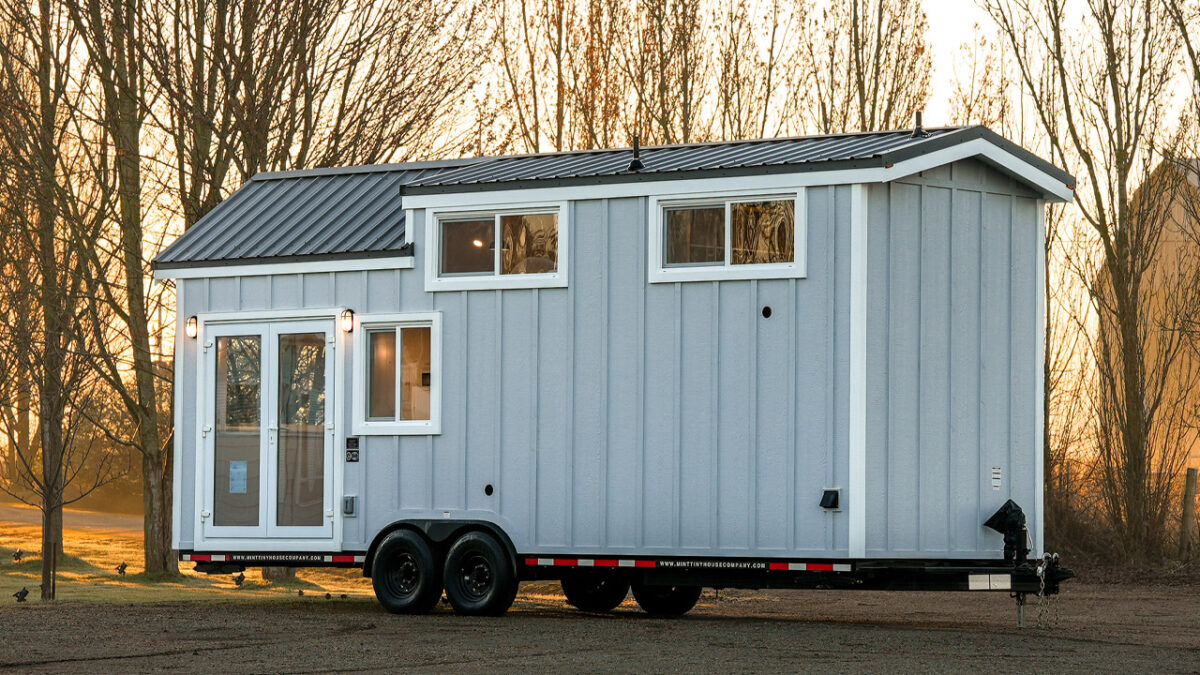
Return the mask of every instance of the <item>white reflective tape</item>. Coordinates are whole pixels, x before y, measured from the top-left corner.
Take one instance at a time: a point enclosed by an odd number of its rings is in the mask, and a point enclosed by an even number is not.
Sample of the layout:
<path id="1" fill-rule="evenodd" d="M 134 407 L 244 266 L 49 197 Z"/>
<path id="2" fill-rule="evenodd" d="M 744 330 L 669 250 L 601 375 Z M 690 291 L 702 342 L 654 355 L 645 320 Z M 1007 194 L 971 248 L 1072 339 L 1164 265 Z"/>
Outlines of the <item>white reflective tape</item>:
<path id="1" fill-rule="evenodd" d="M 618 561 L 618 567 L 635 567 L 635 561 L 622 559 Z"/>
<path id="2" fill-rule="evenodd" d="M 227 556 L 225 555 L 213 555 L 212 557 L 212 561 L 225 561 L 227 560 Z"/>
<path id="3" fill-rule="evenodd" d="M 833 571 L 840 572 L 852 572 L 852 565 L 848 564 L 833 564 Z"/>
<path id="4" fill-rule="evenodd" d="M 554 566 L 554 559 L 550 558 L 538 558 L 536 563 L 540 566 Z"/>
<path id="5" fill-rule="evenodd" d="M 789 571 L 807 571 L 807 565 L 804 563 L 788 563 L 788 567 Z"/>
<path id="6" fill-rule="evenodd" d="M 990 575 L 984 574 L 971 574 L 968 578 L 968 589 L 974 591 L 983 591 L 990 590 Z"/>
<path id="7" fill-rule="evenodd" d="M 365 555 L 361 555 L 363 556 L 354 556 L 354 562 L 365 562 Z"/>
<path id="8" fill-rule="evenodd" d="M 1011 590 L 1011 576 L 1007 574 L 1001 575 L 994 574 L 990 576 L 990 590 Z"/>
<path id="9" fill-rule="evenodd" d="M 594 560 L 588 559 L 577 559 L 577 565 L 581 567 L 590 567 L 594 566 Z"/>
<path id="10" fill-rule="evenodd" d="M 323 561 L 328 562 L 332 562 L 333 560 L 333 556 L 323 556 Z"/>

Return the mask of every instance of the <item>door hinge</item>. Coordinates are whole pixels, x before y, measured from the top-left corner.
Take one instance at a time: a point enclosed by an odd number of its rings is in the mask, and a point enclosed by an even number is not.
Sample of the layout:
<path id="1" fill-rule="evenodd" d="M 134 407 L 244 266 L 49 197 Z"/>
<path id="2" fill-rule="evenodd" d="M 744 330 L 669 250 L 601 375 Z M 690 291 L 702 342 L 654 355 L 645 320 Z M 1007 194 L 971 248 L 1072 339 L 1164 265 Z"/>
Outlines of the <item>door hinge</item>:
<path id="1" fill-rule="evenodd" d="M 212 431 L 212 427 L 207 425 L 206 425 L 202 427 L 202 437 L 207 437 L 207 434 Z"/>

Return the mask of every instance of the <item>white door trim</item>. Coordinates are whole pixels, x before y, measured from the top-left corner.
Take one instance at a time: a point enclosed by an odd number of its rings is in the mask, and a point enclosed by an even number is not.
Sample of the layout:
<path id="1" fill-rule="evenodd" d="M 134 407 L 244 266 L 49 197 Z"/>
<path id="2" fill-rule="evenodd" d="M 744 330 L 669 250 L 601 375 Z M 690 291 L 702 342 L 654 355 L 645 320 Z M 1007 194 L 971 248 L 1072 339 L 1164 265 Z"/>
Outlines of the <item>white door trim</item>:
<path id="1" fill-rule="evenodd" d="M 345 391 L 346 364 L 340 355 L 347 354 L 348 336 L 340 330 L 335 319 L 341 309 L 259 311 L 198 314 L 198 332 L 196 341 L 196 458 L 194 532 L 192 551 L 204 551 L 327 552 L 340 550 L 343 526 L 341 512 L 337 507 L 344 484 L 344 465 L 337 450 L 345 443 L 346 412 L 340 401 L 341 392 Z M 272 339 L 272 325 L 294 324 L 302 319 L 322 319 L 333 338 L 327 354 L 326 399 L 326 416 L 334 423 L 327 441 L 332 444 L 326 455 L 331 461 L 326 490 L 329 501 L 326 508 L 333 511 L 329 536 L 317 537 L 267 536 L 263 519 L 263 533 L 250 536 L 207 536 L 202 512 L 209 508 L 211 473 L 210 454 L 203 431 L 210 410 L 209 397 L 214 396 L 215 354 L 208 353 L 213 347 L 212 337 L 224 334 L 248 334 L 235 329 L 257 326 L 265 342 Z M 261 500 L 273 499 L 275 495 L 260 487 Z M 264 377 L 263 388 L 270 386 Z M 268 397 L 263 393 L 263 406 Z"/>

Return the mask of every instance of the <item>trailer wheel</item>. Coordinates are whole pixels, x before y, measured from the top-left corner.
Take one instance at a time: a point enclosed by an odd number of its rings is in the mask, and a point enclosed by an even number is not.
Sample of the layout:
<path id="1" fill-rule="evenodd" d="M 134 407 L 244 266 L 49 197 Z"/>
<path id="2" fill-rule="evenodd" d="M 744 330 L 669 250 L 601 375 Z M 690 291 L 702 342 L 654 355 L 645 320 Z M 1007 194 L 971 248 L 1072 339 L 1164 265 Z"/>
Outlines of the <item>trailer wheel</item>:
<path id="1" fill-rule="evenodd" d="M 640 607 L 649 614 L 659 616 L 680 616 L 691 610 L 697 602 L 703 589 L 699 586 L 654 586 L 634 584 L 632 590 L 635 599 Z"/>
<path id="2" fill-rule="evenodd" d="M 561 580 L 561 585 L 568 603 L 581 610 L 589 612 L 610 612 L 622 603 L 630 589 L 630 583 L 625 576 L 609 571 L 581 569 L 566 573 Z"/>
<path id="3" fill-rule="evenodd" d="M 401 614 L 423 614 L 429 612 L 440 600 L 442 589 L 441 570 L 430 546 L 421 535 L 410 530 L 398 530 L 389 534 L 379 545 L 372 564 L 372 582 L 377 599 L 389 612 Z"/>
<path id="4" fill-rule="evenodd" d="M 456 613 L 465 615 L 498 616 L 507 611 L 516 597 L 518 581 L 507 551 L 494 537 L 484 532 L 472 531 L 460 536 L 450 548 L 445 561 L 444 574 L 447 597 Z"/>

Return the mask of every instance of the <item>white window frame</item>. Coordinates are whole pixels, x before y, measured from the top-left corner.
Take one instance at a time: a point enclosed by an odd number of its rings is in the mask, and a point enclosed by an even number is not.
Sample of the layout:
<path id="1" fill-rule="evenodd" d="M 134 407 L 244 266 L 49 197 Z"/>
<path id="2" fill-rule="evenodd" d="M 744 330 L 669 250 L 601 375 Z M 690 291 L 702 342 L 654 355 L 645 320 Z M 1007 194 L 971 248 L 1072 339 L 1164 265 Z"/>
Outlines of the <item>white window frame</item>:
<path id="1" fill-rule="evenodd" d="M 441 431 L 443 365 L 442 352 L 441 312 L 408 312 L 381 314 L 356 314 L 354 318 L 354 377 L 352 401 L 352 434 L 358 436 L 439 435 Z M 366 413 L 368 389 L 368 369 L 371 357 L 367 336 L 369 332 L 382 329 L 430 328 L 431 365 L 430 376 L 430 420 L 368 419 Z M 396 416 L 400 414 L 402 403 L 399 390 L 401 383 L 399 368 L 402 361 L 402 342 L 397 333 Z"/>
<path id="2" fill-rule="evenodd" d="M 805 187 L 783 191 L 747 191 L 707 194 L 661 195 L 649 197 L 648 282 L 653 283 L 665 283 L 732 280 L 805 278 L 806 274 L 807 213 Z M 785 263 L 733 264 L 730 259 L 732 247 L 730 205 L 737 203 L 793 200 L 795 213 L 794 252 L 793 262 Z M 724 203 L 725 217 L 725 259 L 723 264 L 705 263 L 667 265 L 665 259 L 666 209 L 693 207 L 711 207 Z"/>
<path id="3" fill-rule="evenodd" d="M 512 205 L 472 205 L 466 208 L 425 209 L 425 288 L 426 292 L 476 290 L 551 288 L 568 286 L 569 235 L 570 229 L 568 201 L 559 201 Z M 530 274 L 502 274 L 500 260 L 502 232 L 500 220 L 501 216 L 556 213 L 558 228 L 558 246 L 555 272 Z M 474 218 L 484 218 L 489 216 L 495 218 L 495 259 L 492 273 L 485 274 L 441 276 L 441 221 Z"/>

